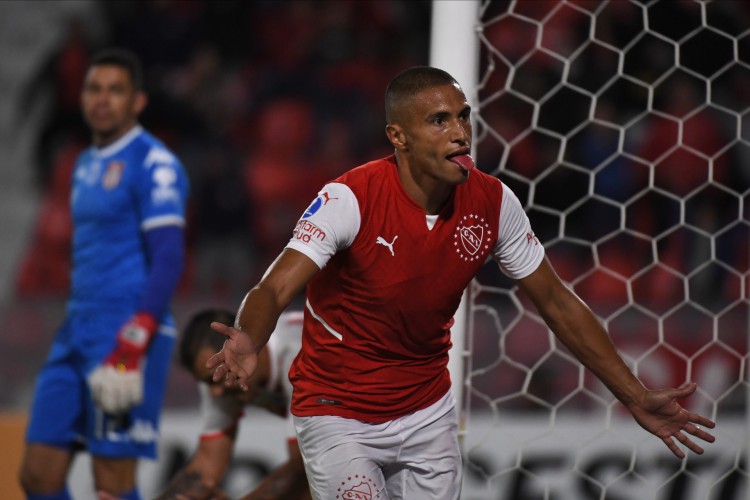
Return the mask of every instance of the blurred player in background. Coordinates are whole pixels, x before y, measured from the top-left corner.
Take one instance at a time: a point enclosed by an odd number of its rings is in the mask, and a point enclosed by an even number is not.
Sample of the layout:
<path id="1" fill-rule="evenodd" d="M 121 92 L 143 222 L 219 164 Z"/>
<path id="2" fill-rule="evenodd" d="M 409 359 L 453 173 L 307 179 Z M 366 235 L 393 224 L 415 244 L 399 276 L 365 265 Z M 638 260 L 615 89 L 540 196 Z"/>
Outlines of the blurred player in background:
<path id="1" fill-rule="evenodd" d="M 222 347 L 225 338 L 212 330 L 210 326 L 211 322 L 232 323 L 235 317 L 232 312 L 219 309 L 210 309 L 198 313 L 191 318 L 185 329 L 178 348 L 181 363 L 199 382 L 203 427 L 196 453 L 185 466 L 173 479 L 160 499 L 190 498 L 194 500 L 215 498 L 222 494 L 217 490 L 230 464 L 239 421 L 246 405 L 260 406 L 280 416 L 289 417 L 288 411 L 292 388 L 288 378 L 289 367 L 300 349 L 302 328 L 302 312 L 286 312 L 282 314 L 268 343 L 259 353 L 258 368 L 248 382 L 248 391 L 228 388 L 211 380 L 212 372 L 205 367 L 207 359 Z M 310 498 L 303 462 L 296 440 L 293 423 L 289 420 L 289 460 L 272 473 L 255 489 L 242 499 L 247 500 L 265 499 L 301 500 Z"/>
<path id="2" fill-rule="evenodd" d="M 292 365 L 290 376 L 294 389 L 291 408 L 313 498 L 323 500 L 335 498 L 460 498 L 462 466 L 457 437 L 457 421 L 447 365 L 452 321 L 465 288 L 490 256 L 505 274 L 514 279 L 561 342 L 616 395 L 642 427 L 659 437 L 678 458 L 684 456 L 675 439 L 697 454 L 704 451 L 689 436 L 712 442 L 713 436 L 697 426 L 714 427 L 712 420 L 684 410 L 676 401 L 695 392 L 694 383 L 679 389 L 646 390 L 619 356 L 608 335 L 589 308 L 561 282 L 547 258 L 517 197 L 498 179 L 475 169 L 470 153 L 472 130 L 470 108 L 462 89 L 452 76 L 436 68 L 414 67 L 393 78 L 385 95 L 386 134 L 396 154 L 359 166 L 324 186 L 298 223 L 289 244 L 241 304 L 235 328 L 215 322 L 214 328 L 228 337 L 223 349 L 207 362 L 215 380 L 245 388 L 258 363 L 258 352 L 269 339 L 279 314 L 306 285 L 307 297 L 301 353 Z"/>
<path id="3" fill-rule="evenodd" d="M 75 451 L 83 447 L 91 453 L 95 488 L 129 500 L 140 498 L 135 482 L 137 461 L 140 457 L 154 458 L 163 396 L 175 338 L 175 325 L 168 307 L 183 270 L 185 212 L 189 186 L 182 164 L 162 143 L 142 128 L 136 120 L 148 102 L 142 86 L 140 61 L 131 53 L 121 49 L 108 49 L 93 56 L 89 64 L 81 97 L 83 115 L 91 130 L 93 145 L 81 154 L 75 164 L 72 185 L 73 250 L 72 287 L 63 324 L 57 332 L 48 358 L 38 377 L 26 437 L 26 447 L 20 474 L 21 485 L 29 499 L 68 499 L 67 476 Z"/>

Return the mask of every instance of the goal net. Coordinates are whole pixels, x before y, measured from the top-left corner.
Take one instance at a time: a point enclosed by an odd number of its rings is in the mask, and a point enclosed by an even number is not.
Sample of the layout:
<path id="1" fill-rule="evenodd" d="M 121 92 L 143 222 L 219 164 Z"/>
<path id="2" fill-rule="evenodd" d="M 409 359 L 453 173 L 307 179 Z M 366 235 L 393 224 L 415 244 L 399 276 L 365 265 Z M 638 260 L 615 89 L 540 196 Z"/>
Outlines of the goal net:
<path id="1" fill-rule="evenodd" d="M 750 8 L 744 1 L 614 1 L 498 1 L 453 2 L 475 11 L 462 64 L 476 60 L 476 67 L 461 80 L 474 109 L 474 154 L 480 169 L 498 176 L 518 194 L 550 259 L 562 278 L 596 312 L 629 366 L 649 388 L 676 387 L 694 380 L 700 389 L 682 405 L 717 420 L 716 443 L 705 445 L 706 453 L 678 461 L 658 439 L 639 428 L 620 403 L 560 345 L 516 287 L 492 265 L 486 266 L 467 292 L 464 339 L 456 331 L 465 383 L 456 386 L 463 396 L 465 474 L 463 499 L 601 499 L 738 500 L 747 498 L 747 362 L 750 274 Z M 433 39 L 452 36 L 452 26 L 433 24 Z"/>

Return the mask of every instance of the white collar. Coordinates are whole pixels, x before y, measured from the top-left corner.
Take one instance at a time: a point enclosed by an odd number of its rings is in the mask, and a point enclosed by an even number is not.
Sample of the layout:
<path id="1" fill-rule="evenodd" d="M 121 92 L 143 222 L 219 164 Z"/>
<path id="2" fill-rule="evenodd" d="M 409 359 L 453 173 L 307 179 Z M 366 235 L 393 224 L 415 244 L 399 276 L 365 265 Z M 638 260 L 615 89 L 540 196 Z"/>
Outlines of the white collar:
<path id="1" fill-rule="evenodd" d="M 113 143 L 101 148 L 94 147 L 94 155 L 98 157 L 108 157 L 118 152 L 126 146 L 137 136 L 143 131 L 142 125 L 137 124 L 127 132 L 120 138 Z"/>

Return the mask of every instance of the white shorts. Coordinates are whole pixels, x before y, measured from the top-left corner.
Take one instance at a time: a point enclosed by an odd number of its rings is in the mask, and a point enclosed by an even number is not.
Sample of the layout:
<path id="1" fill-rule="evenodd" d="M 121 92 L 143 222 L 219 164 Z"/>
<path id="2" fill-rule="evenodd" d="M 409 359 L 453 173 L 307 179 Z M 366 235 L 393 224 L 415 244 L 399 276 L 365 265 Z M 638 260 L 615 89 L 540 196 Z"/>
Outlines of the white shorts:
<path id="1" fill-rule="evenodd" d="M 462 476 L 462 465 L 457 436 L 457 420 L 453 393 L 449 392 L 438 401 L 425 409 L 382 424 L 371 424 L 352 419 L 333 416 L 293 417 L 313 500 L 355 499 L 380 500 L 420 500 L 424 499 L 457 500 L 460 495 Z"/>

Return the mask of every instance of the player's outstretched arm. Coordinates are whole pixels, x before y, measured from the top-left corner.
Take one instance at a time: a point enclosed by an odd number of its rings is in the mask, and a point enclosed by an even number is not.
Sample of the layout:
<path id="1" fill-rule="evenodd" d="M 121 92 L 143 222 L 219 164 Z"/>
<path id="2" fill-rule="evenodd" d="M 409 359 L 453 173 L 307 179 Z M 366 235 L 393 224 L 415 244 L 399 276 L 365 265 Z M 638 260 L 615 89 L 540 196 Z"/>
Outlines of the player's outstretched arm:
<path id="1" fill-rule="evenodd" d="M 315 262 L 300 252 L 286 248 L 270 267 L 259 283 L 248 292 L 243 301 L 238 312 L 234 327 L 217 323 L 212 324 L 212 328 L 227 337 L 223 349 L 209 359 L 206 364 L 207 368 L 214 370 L 213 382 L 223 382 L 227 388 L 238 387 L 248 391 L 249 381 L 257 366 L 257 355 L 268 340 L 275 327 L 281 313 L 302 290 L 319 270 Z"/>
<path id="2" fill-rule="evenodd" d="M 703 453 L 703 449 L 694 442 L 688 435 L 713 443 L 714 437 L 697 425 L 713 428 L 715 424 L 710 419 L 687 411 L 676 401 L 693 393 L 696 387 L 692 384 L 676 389 L 649 390 L 636 378 L 617 352 L 606 331 L 586 304 L 562 283 L 546 257 L 536 271 L 519 281 L 519 287 L 531 300 L 544 320 L 557 337 L 577 358 L 582 364 L 592 371 L 627 408 L 641 426 L 661 439 L 678 458 L 686 456 L 674 441 L 679 442 L 695 453 Z"/>

